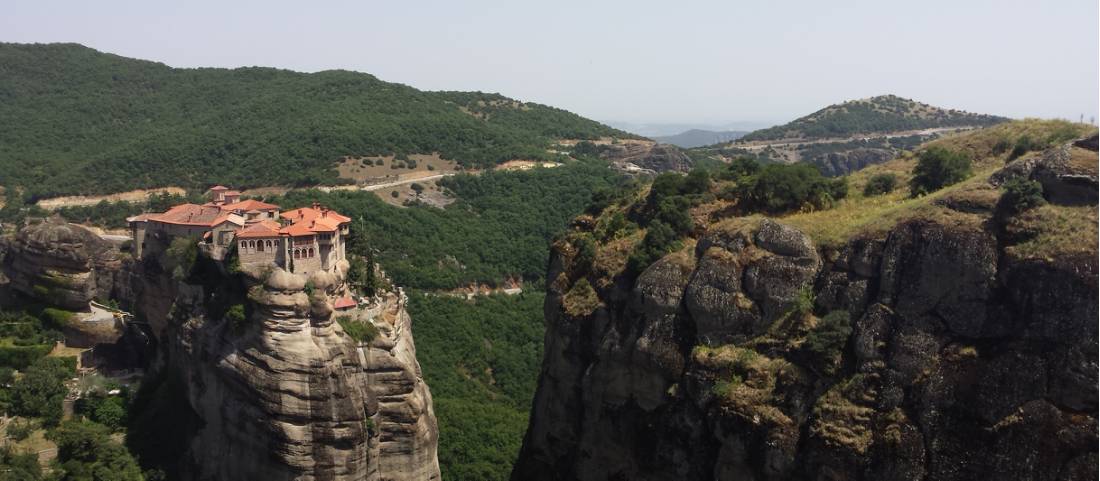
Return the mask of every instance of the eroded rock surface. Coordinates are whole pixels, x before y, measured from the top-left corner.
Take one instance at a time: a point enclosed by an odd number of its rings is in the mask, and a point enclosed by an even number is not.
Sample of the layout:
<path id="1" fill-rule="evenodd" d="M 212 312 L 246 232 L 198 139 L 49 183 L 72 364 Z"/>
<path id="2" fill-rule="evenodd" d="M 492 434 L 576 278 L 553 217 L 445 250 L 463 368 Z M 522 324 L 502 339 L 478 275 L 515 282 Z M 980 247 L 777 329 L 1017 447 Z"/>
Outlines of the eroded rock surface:
<path id="1" fill-rule="evenodd" d="M 648 267 L 637 279 L 598 283 L 599 307 L 587 315 L 568 314 L 561 304 L 573 281 L 585 275 L 567 248 L 554 250 L 546 306 L 547 329 L 544 360 L 527 435 L 513 480 L 746 480 L 811 479 L 852 480 L 1091 479 L 1097 477 L 1097 257 L 1055 261 L 1020 260 L 1003 254 L 995 228 L 974 213 L 958 212 L 947 218 L 904 221 L 881 237 L 855 239 L 825 255 L 799 230 L 768 220 L 740 227 L 712 227 L 691 250 L 672 254 Z M 847 311 L 851 328 L 841 348 L 827 356 L 813 350 L 809 343 L 829 312 Z M 798 313 L 808 287 L 816 315 Z"/>
<path id="2" fill-rule="evenodd" d="M 167 348 L 165 365 L 181 373 L 187 389 L 188 403 L 199 422 L 181 464 L 189 479 L 204 480 L 260 479 L 271 480 L 439 480 L 436 452 L 438 434 L 429 391 L 416 360 L 411 321 L 404 308 L 405 297 L 398 291 L 379 298 L 368 308 L 334 314 L 332 300 L 347 294 L 343 266 L 334 274 L 315 274 L 309 278 L 277 270 L 246 276 L 246 320 L 234 322 L 227 316 L 216 316 L 221 295 L 234 287 L 219 283 L 204 285 L 179 284 L 170 295 L 146 288 L 141 295 L 173 299 L 161 340 Z M 380 332 L 375 339 L 358 342 L 350 338 L 335 320 L 338 315 L 373 324 Z"/>

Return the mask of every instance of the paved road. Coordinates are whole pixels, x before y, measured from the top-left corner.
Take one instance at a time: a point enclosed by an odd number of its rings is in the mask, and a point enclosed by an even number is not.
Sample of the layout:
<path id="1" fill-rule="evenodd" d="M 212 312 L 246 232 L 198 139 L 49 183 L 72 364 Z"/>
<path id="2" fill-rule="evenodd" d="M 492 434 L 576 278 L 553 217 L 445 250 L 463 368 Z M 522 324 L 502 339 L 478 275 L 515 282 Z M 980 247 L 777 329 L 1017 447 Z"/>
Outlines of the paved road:
<path id="1" fill-rule="evenodd" d="M 327 191 L 344 190 L 372 191 L 418 182 L 425 182 L 440 179 L 449 176 L 457 175 L 459 172 L 449 172 L 428 176 L 409 179 L 404 179 L 396 181 L 376 184 L 364 185 L 353 185 L 329 187 L 317 187 L 321 190 Z"/>

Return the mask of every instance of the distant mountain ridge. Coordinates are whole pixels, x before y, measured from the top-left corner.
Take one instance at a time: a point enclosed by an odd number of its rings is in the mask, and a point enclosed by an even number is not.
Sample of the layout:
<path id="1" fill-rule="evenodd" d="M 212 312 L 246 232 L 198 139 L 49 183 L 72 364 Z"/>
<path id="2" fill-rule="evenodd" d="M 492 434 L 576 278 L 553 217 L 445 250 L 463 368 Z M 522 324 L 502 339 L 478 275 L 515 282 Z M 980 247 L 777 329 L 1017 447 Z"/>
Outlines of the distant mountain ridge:
<path id="1" fill-rule="evenodd" d="M 945 109 L 894 95 L 883 95 L 864 99 L 854 100 L 832 105 L 788 123 L 752 132 L 742 137 L 740 141 L 765 141 L 786 139 L 803 140 L 830 138 L 841 138 L 859 134 L 869 134 L 952 127 L 976 127 L 987 126 L 1007 121 L 1007 118 L 992 115 L 978 114 L 951 109 Z"/>
<path id="2" fill-rule="evenodd" d="M 487 167 L 511 159 L 552 159 L 556 154 L 547 151 L 557 140 L 637 137 L 561 109 L 482 92 L 425 92 L 405 85 L 382 81 L 369 74 L 340 70 L 306 73 L 270 68 L 181 68 L 104 53 L 76 44 L 0 44 L 0 185 L 22 187 L 29 197 L 116 192 L 172 185 L 191 188 L 223 183 L 245 188 L 270 185 L 313 185 L 339 182 L 334 166 L 342 156 L 435 153 L 469 167 Z"/>
<path id="3" fill-rule="evenodd" d="M 715 131 L 699 129 L 693 129 L 674 135 L 652 137 L 658 142 L 671 144 L 684 148 L 690 148 L 699 147 L 732 141 L 737 139 L 747 134 L 749 132 L 741 131 Z"/>

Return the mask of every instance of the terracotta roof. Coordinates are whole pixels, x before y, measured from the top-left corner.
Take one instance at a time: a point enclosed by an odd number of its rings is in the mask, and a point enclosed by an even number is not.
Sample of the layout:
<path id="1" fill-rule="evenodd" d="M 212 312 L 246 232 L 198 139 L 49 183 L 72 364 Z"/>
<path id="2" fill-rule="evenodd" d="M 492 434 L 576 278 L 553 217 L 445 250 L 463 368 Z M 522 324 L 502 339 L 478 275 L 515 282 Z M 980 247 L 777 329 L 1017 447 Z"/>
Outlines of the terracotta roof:
<path id="1" fill-rule="evenodd" d="M 250 210 L 267 211 L 277 210 L 281 207 L 277 205 L 264 202 L 252 199 L 248 199 L 234 203 L 221 205 L 220 208 L 224 210 L 237 210 L 246 211 Z"/>
<path id="2" fill-rule="evenodd" d="M 231 190 L 224 192 L 225 197 L 226 196 L 240 196 L 241 194 L 239 191 Z"/>
<path id="3" fill-rule="evenodd" d="M 182 204 L 173 207 L 164 213 L 150 215 L 145 219 L 170 224 L 212 227 L 228 221 L 238 225 L 243 225 L 244 221 L 239 215 L 223 212 L 220 208 L 193 204 Z"/>
<path id="4" fill-rule="evenodd" d="M 299 222 L 280 229 L 281 234 L 287 235 L 295 237 L 302 236 L 311 236 L 317 234 L 310 229 L 308 223 Z"/>
<path id="5" fill-rule="evenodd" d="M 237 238 L 267 238 L 280 236 L 280 225 L 276 222 L 268 220 L 256 222 L 243 229 L 239 230 L 236 234 Z"/>
<path id="6" fill-rule="evenodd" d="M 147 221 L 150 216 L 155 214 L 144 213 L 126 218 L 127 222 L 143 222 Z"/>
<path id="7" fill-rule="evenodd" d="M 334 303 L 334 309 L 340 309 L 354 307 L 358 304 L 350 297 L 344 297 L 337 299 Z"/>
<path id="8" fill-rule="evenodd" d="M 220 191 L 224 191 L 229 190 L 229 188 L 221 185 L 215 185 L 208 190 L 216 192 Z"/>
<path id="9" fill-rule="evenodd" d="M 292 222 L 312 221 L 318 218 L 330 219 L 334 219 L 340 224 L 352 221 L 349 217 L 343 216 L 335 211 L 317 207 L 304 207 L 281 213 L 281 217 Z"/>

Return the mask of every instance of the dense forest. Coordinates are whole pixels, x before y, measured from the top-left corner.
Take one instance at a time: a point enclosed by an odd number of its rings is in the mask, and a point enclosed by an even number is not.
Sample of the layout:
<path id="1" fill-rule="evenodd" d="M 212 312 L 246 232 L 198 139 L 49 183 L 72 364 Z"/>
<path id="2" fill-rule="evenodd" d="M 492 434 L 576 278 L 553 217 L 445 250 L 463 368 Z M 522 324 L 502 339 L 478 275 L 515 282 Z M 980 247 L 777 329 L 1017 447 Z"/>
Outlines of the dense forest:
<path id="1" fill-rule="evenodd" d="M 309 185 L 338 182 L 333 166 L 341 156 L 425 153 L 437 152 L 468 167 L 485 167 L 508 159 L 547 159 L 555 155 L 546 151 L 554 139 L 630 135 L 559 109 L 532 103 L 521 103 L 496 94 L 420 91 L 408 86 L 382 81 L 368 74 L 348 71 L 327 71 L 309 74 L 269 68 L 185 69 L 103 53 L 75 44 L 0 44 L 0 169 L 0 187 L 22 186 L 27 199 L 65 194 L 114 192 L 169 185 L 196 188 L 224 182 L 242 188 L 270 185 Z"/>
<path id="2" fill-rule="evenodd" d="M 939 108 L 892 95 L 885 95 L 868 99 L 856 100 L 830 106 L 786 124 L 755 131 L 741 137 L 740 141 L 761 141 L 791 138 L 812 139 L 849 136 L 855 134 L 878 133 L 944 127 L 987 126 L 1007 121 L 1002 117 Z"/>
<path id="3" fill-rule="evenodd" d="M 601 161 L 584 160 L 556 168 L 514 172 L 487 172 L 480 175 L 458 175 L 441 183 L 457 197 L 457 201 L 443 209 L 419 205 L 404 209 L 388 205 L 371 192 L 342 192 L 324 193 L 312 190 L 295 191 L 271 200 L 287 208 L 320 202 L 353 218 L 351 252 L 363 255 L 369 250 L 377 253 L 377 260 L 398 285 L 422 289 L 451 289 L 477 282 L 496 285 L 508 277 L 536 281 L 544 276 L 550 239 L 589 202 L 592 192 L 615 185 L 621 179 Z"/>
<path id="4" fill-rule="evenodd" d="M 414 292 L 410 298 L 409 311 L 414 320 L 417 350 L 425 378 L 431 389 L 440 432 L 439 455 L 443 479 L 466 480 L 506 480 L 521 446 L 539 373 L 544 330 L 542 308 L 544 293 L 536 291 L 513 296 L 496 295 L 468 300 Z"/>

